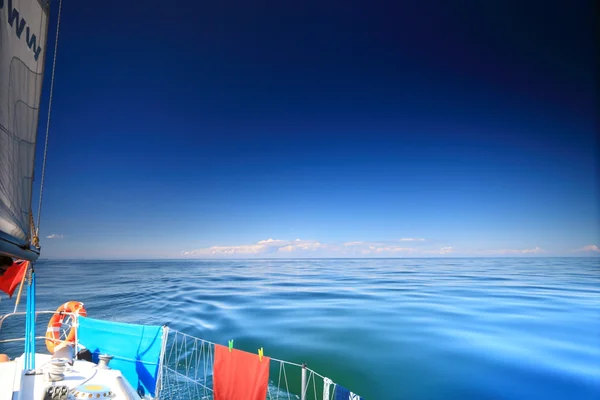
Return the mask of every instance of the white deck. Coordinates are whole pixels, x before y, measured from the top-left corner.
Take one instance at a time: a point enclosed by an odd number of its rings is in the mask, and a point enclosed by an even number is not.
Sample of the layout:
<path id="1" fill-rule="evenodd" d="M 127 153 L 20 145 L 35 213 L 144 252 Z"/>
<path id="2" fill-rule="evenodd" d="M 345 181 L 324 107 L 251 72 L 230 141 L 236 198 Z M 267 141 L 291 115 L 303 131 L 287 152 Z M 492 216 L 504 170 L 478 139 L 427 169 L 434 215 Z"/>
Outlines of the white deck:
<path id="1" fill-rule="evenodd" d="M 66 385 L 71 389 L 84 384 L 96 384 L 108 386 L 115 395 L 114 399 L 123 400 L 140 399 L 139 396 L 118 370 L 97 369 L 96 364 L 76 359 L 73 366 L 66 369 L 64 380 L 56 382 L 48 382 L 45 374 L 31 375 L 23 375 L 23 360 L 21 356 L 12 361 L 0 364 L 0 400 L 38 400 L 43 399 L 43 394 L 48 386 L 57 386 Z M 35 364 L 37 370 L 44 369 L 44 365 L 50 361 L 51 355 L 36 354 Z"/>

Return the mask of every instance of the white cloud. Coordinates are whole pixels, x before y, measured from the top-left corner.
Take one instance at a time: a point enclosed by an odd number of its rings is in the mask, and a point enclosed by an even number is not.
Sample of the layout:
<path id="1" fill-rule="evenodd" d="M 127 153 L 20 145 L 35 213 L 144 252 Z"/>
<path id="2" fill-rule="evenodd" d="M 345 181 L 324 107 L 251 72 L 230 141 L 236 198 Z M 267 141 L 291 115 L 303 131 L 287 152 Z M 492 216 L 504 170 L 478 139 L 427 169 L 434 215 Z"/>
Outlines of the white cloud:
<path id="1" fill-rule="evenodd" d="M 380 256 L 385 255 L 393 255 L 399 253 L 410 253 L 416 250 L 414 248 L 398 246 L 390 242 L 376 242 L 354 241 L 343 243 L 342 254 L 349 255 L 376 255 Z M 331 250 L 336 250 L 336 248 L 332 246 Z"/>
<path id="2" fill-rule="evenodd" d="M 48 239 L 63 239 L 65 235 L 53 233 L 45 237 Z"/>
<path id="3" fill-rule="evenodd" d="M 324 243 L 317 240 L 310 240 L 300 239 L 286 240 L 269 238 L 252 243 L 226 246 L 218 245 L 191 250 L 187 250 L 180 253 L 184 257 L 213 258 L 257 258 L 334 257 L 420 257 L 459 256 L 532 256 L 550 254 L 539 246 L 528 248 L 507 248 L 483 250 L 470 250 L 463 247 L 459 249 L 442 243 L 434 245 L 422 239 L 410 238 L 397 239 L 386 241 L 352 241 L 337 243 Z M 587 245 L 576 251 L 600 253 L 600 248 L 595 245 Z M 401 244 L 400 242 L 410 242 L 410 246 Z"/>
<path id="4" fill-rule="evenodd" d="M 303 240 L 297 239 L 293 241 L 270 239 L 258 241 L 254 244 L 227 246 L 213 246 L 206 248 L 199 249 L 191 251 L 183 251 L 182 256 L 250 256 L 283 254 L 297 252 L 302 252 L 313 251 L 325 248 L 326 246 L 317 241 L 311 240 Z"/>
<path id="5" fill-rule="evenodd" d="M 404 256 L 414 254 L 428 254 L 416 248 L 397 245 L 397 241 L 380 242 L 352 241 L 339 244 L 331 243 L 322 243 L 316 240 L 283 240 L 270 238 L 251 244 L 246 244 L 227 246 L 213 246 L 180 253 L 185 257 L 306 257 L 362 257 L 366 256 L 379 257 L 385 257 Z M 437 254 L 444 254 L 451 251 L 450 246 L 434 252 Z"/>
<path id="6" fill-rule="evenodd" d="M 454 252 L 454 251 L 453 247 L 449 246 L 445 247 L 442 247 L 440 250 L 440 254 L 446 254 Z"/>
<path id="7" fill-rule="evenodd" d="M 596 245 L 591 245 L 591 244 L 575 250 L 572 251 L 575 252 L 593 252 L 600 253 L 600 248 Z"/>
<path id="8" fill-rule="evenodd" d="M 413 248 L 406 248 L 398 246 L 384 246 L 380 247 L 372 246 L 369 249 L 370 252 L 366 254 L 376 253 L 374 254 L 393 253 L 391 254 L 400 253 L 411 253 L 416 250 Z"/>
<path id="9" fill-rule="evenodd" d="M 356 246 L 360 246 L 364 244 L 365 244 L 365 242 L 359 241 L 354 241 L 350 242 L 347 242 L 343 244 L 346 247 Z"/>
<path id="10" fill-rule="evenodd" d="M 501 249 L 489 250 L 485 250 L 480 254 L 493 255 L 519 255 L 538 254 L 546 252 L 541 248 L 536 246 L 535 248 L 525 249 Z"/>
<path id="11" fill-rule="evenodd" d="M 402 238 L 398 240 L 400 241 L 417 242 L 425 241 L 425 239 L 423 238 Z"/>
<path id="12" fill-rule="evenodd" d="M 449 254 L 455 252 L 454 248 L 450 246 L 446 246 L 441 248 L 432 250 L 426 249 L 422 251 L 422 254 L 429 255 L 440 255 Z"/>

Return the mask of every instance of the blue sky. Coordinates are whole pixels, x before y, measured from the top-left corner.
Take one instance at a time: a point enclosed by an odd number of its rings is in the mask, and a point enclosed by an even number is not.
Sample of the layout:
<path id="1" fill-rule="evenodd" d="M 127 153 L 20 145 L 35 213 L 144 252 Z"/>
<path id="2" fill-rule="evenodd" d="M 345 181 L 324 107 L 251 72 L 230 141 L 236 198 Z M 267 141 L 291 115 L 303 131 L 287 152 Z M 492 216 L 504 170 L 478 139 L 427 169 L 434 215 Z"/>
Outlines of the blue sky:
<path id="1" fill-rule="evenodd" d="M 41 232 L 44 257 L 281 257 L 505 255 L 592 255 L 600 253 L 598 163 L 592 2 L 578 2 L 566 8 L 559 2 L 471 2 L 462 6 L 443 1 L 417 1 L 375 6 L 367 2 L 265 2 L 211 2 L 110 2 L 65 2 L 62 16 Z"/>

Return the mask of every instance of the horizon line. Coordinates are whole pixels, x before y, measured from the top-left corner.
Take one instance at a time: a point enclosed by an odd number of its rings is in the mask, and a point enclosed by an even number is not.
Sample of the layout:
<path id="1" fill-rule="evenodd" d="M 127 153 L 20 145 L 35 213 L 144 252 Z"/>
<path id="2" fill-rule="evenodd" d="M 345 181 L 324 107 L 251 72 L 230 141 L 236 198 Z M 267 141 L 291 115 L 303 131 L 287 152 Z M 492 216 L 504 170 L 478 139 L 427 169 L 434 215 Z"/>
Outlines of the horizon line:
<path id="1" fill-rule="evenodd" d="M 550 255 L 514 256 L 503 255 L 489 256 L 479 255 L 477 256 L 445 256 L 433 257 L 429 256 L 413 257 L 290 257 L 286 258 L 282 257 L 244 257 L 230 258 L 226 257 L 202 258 L 185 258 L 157 257 L 147 258 L 149 257 L 113 258 L 102 258 L 104 257 L 91 258 L 73 257 L 40 258 L 36 261 L 233 261 L 256 260 L 351 260 L 383 260 L 406 259 L 501 259 L 522 259 L 545 258 L 600 258 L 600 255 L 576 255 L 548 256 Z"/>

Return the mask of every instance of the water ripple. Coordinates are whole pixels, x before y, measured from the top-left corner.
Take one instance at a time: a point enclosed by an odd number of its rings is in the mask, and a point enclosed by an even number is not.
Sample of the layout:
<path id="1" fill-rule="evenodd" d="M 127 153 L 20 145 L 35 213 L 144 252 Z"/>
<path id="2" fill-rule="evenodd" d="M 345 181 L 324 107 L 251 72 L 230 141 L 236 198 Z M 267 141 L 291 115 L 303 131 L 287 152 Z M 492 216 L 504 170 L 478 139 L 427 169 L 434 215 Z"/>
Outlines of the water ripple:
<path id="1" fill-rule="evenodd" d="M 306 362 L 323 374 L 369 399 L 436 399 L 469 398 L 494 399 L 600 399 L 600 259 L 506 259 L 263 260 L 229 261 L 48 261 L 38 262 L 38 308 L 54 309 L 67 300 L 83 300 L 91 317 L 150 324 L 167 324 L 178 330 L 224 344 L 235 338 L 237 347 L 252 351 L 262 346 L 267 354 L 297 362 Z M 10 309 L 13 303 L 4 299 L 0 304 L 0 314 Z M 19 330 L 7 328 L 1 332 L 19 334 Z M 0 352 L 15 350 L 4 344 Z"/>

